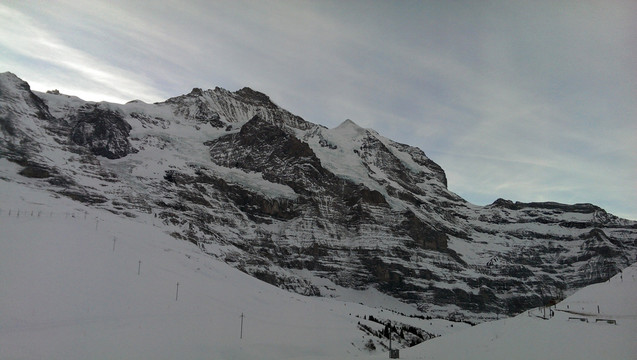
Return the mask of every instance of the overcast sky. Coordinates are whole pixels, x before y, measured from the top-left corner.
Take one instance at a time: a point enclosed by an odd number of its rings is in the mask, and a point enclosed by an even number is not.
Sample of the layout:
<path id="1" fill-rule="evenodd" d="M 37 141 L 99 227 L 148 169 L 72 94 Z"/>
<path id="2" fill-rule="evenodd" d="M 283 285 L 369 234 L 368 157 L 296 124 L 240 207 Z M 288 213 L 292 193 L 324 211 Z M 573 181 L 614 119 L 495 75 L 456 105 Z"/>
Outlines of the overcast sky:
<path id="1" fill-rule="evenodd" d="M 637 1 L 370 1 L 240 1 L 54 1 L 4 0 L 0 4 L 0 71 L 12 71 L 37 90 L 55 89 L 90 100 L 125 102 L 134 99 L 155 102 L 189 92 L 193 87 L 212 88 L 219 86 L 234 91 L 246 86 L 268 94 L 276 104 L 308 120 L 332 128 L 348 118 L 389 138 L 418 147 L 446 170 L 450 189 L 476 204 L 488 204 L 500 197 L 520 201 L 591 202 L 618 216 L 637 219 Z"/>

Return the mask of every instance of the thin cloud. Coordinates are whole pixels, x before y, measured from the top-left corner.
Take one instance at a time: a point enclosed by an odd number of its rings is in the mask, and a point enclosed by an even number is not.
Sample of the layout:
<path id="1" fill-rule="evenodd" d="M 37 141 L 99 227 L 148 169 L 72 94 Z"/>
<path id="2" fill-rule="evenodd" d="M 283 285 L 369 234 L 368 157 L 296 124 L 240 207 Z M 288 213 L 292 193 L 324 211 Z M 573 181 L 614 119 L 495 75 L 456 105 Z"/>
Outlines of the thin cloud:
<path id="1" fill-rule="evenodd" d="M 79 96 L 82 89 L 103 100 L 140 98 L 155 101 L 189 91 L 193 87 L 225 87 L 232 91 L 247 85 L 268 94 L 279 105 L 311 121 L 332 127 L 347 118 L 397 141 L 420 147 L 447 171 L 451 189 L 477 203 L 488 203 L 500 197 L 526 201 L 545 199 L 564 202 L 587 201 L 607 206 L 610 211 L 637 219 L 637 192 L 633 183 L 637 175 L 637 148 L 634 141 L 637 130 L 637 69 L 633 65 L 637 49 L 637 34 L 634 27 L 637 3 L 629 1 L 588 2 L 582 1 L 517 3 L 513 2 L 427 2 L 399 3 L 379 1 L 352 2 L 332 1 L 156 1 L 152 2 L 110 1 L 79 2 L 69 1 L 41 3 L 17 2 L 0 8 L 2 17 L 13 20 L 0 24 L 0 44 L 6 51 L 2 63 L 34 85 L 39 83 L 65 86 Z"/>
<path id="2" fill-rule="evenodd" d="M 136 76 L 129 72 L 124 71 L 103 63 L 80 50 L 67 46 L 64 42 L 37 26 L 35 21 L 18 11 L 0 4 L 0 16 L 5 20 L 0 28 L 0 42 L 3 47 L 14 53 L 24 57 L 46 62 L 51 66 L 73 74 L 83 79 L 90 79 L 91 82 L 96 83 L 93 87 L 99 87 L 101 91 L 97 94 L 88 90 L 80 91 L 74 95 L 91 97 L 97 95 L 106 96 L 107 100 L 119 102 L 128 101 L 140 96 L 148 98 L 160 97 L 155 90 L 146 86 L 140 81 L 135 80 Z M 102 99 L 88 99 L 90 100 L 106 100 Z"/>

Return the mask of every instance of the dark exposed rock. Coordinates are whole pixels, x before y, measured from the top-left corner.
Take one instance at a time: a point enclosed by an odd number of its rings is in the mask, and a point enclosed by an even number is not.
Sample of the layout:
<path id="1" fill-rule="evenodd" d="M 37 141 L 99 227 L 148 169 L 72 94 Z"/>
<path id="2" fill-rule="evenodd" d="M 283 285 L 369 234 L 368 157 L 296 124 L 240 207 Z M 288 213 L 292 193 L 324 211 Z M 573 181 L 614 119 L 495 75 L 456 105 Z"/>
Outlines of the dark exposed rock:
<path id="1" fill-rule="evenodd" d="M 179 198 L 184 201 L 203 206 L 209 207 L 210 203 L 205 198 L 201 196 L 202 188 L 198 188 L 196 185 L 206 184 L 211 186 L 233 202 L 237 206 L 252 215 L 258 215 L 252 219 L 259 221 L 260 216 L 268 216 L 281 219 L 290 219 L 297 216 L 293 203 L 285 199 L 271 199 L 237 185 L 231 184 L 220 178 L 215 176 L 210 173 L 200 169 L 196 171 L 196 175 L 192 176 L 172 170 L 166 171 L 164 179 L 182 188 L 179 192 Z"/>
<path id="2" fill-rule="evenodd" d="M 359 186 L 349 191 L 344 194 L 345 200 L 345 204 L 351 207 L 355 206 L 359 202 L 363 202 L 371 205 L 380 206 L 386 206 L 387 208 L 388 204 L 385 198 L 380 192 L 375 190 L 371 190 L 363 186 Z"/>
<path id="3" fill-rule="evenodd" d="M 14 125 L 13 115 L 12 114 L 8 114 L 4 116 L 0 116 L 0 132 L 1 132 L 8 135 L 9 136 L 16 136 L 17 134 L 16 128 Z"/>
<path id="4" fill-rule="evenodd" d="M 529 203 L 519 202 L 514 202 L 510 200 L 500 199 L 493 202 L 489 207 L 503 207 L 512 210 L 533 209 L 556 210 L 567 212 L 582 213 L 592 213 L 596 211 L 604 211 L 597 206 L 587 203 L 570 205 L 553 202 L 533 202 Z"/>
<path id="5" fill-rule="evenodd" d="M 235 92 L 241 99 L 248 103 L 259 106 L 262 106 L 266 108 L 276 108 L 276 106 L 267 95 L 257 91 L 253 90 L 249 87 L 245 87 Z"/>
<path id="6" fill-rule="evenodd" d="M 31 165 L 22 169 L 19 173 L 21 175 L 31 178 L 47 178 L 51 177 L 51 174 L 49 169 L 45 167 L 36 165 Z"/>
<path id="7" fill-rule="evenodd" d="M 411 211 L 407 211 L 404 215 L 404 220 L 401 227 L 406 230 L 409 236 L 414 240 L 415 244 L 425 249 L 429 249 L 441 251 L 447 249 L 448 236 L 443 232 L 437 230 L 426 224 Z"/>
<path id="8" fill-rule="evenodd" d="M 461 308 L 477 312 L 485 311 L 491 298 L 495 298 L 494 294 L 490 290 L 481 288 L 478 294 L 468 292 L 459 288 L 450 289 L 438 288 L 434 288 L 434 294 L 433 301 L 438 304 L 445 304 L 443 305 L 452 304 Z"/>
<path id="9" fill-rule="evenodd" d="M 136 151 L 130 144 L 128 139 L 131 127 L 117 112 L 98 106 L 100 105 L 91 106 L 89 105 L 79 110 L 76 116 L 77 120 L 75 125 L 71 133 L 71 139 L 75 144 L 88 147 L 93 154 L 111 159 L 118 159 Z"/>
<path id="10" fill-rule="evenodd" d="M 509 298 L 505 300 L 507 313 L 512 314 L 518 314 L 526 310 L 543 305 L 541 298 L 537 295 L 527 296 L 521 295 L 523 296 L 518 295 Z"/>
<path id="11" fill-rule="evenodd" d="M 590 223 L 584 222 L 568 221 L 564 221 L 559 224 L 560 226 L 568 228 L 584 229 L 590 227 Z"/>
<path id="12" fill-rule="evenodd" d="M 100 204 L 104 203 L 109 200 L 103 196 L 99 194 L 93 193 L 86 191 L 82 191 L 71 189 L 67 189 L 59 192 L 60 194 L 70 198 L 77 201 L 87 204 Z"/>
<path id="13" fill-rule="evenodd" d="M 237 167 L 245 170 L 261 172 L 265 180 L 290 186 L 296 192 L 300 194 L 307 194 L 314 189 L 323 187 L 327 184 L 333 184 L 339 182 L 335 176 L 324 169 L 319 160 L 307 144 L 286 132 L 277 126 L 262 120 L 259 116 L 255 116 L 250 121 L 243 125 L 239 133 L 226 135 L 206 143 L 210 148 L 211 157 L 214 162 L 222 166 Z"/>

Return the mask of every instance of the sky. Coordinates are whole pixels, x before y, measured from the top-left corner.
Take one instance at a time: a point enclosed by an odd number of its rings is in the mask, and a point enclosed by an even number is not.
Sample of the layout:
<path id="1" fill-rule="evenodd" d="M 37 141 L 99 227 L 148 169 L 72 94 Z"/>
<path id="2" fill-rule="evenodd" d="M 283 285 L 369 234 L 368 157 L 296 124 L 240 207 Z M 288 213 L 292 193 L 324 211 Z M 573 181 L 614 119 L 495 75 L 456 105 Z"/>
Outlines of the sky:
<path id="1" fill-rule="evenodd" d="M 518 201 L 555 201 L 565 203 L 593 203 L 618 216 L 637 220 L 637 2 L 631 0 L 577 1 L 331 1 L 241 0 L 221 1 L 62 1 L 2 0 L 0 8 L 0 72 L 11 71 L 40 91 L 54 89 L 89 100 L 124 103 L 134 99 L 156 102 L 189 92 L 194 87 L 207 89 L 218 86 L 233 91 L 247 86 L 269 95 L 276 104 L 309 121 L 333 128 L 348 118 L 393 140 L 419 147 L 446 171 L 450 190 L 481 206 L 502 198 Z"/>

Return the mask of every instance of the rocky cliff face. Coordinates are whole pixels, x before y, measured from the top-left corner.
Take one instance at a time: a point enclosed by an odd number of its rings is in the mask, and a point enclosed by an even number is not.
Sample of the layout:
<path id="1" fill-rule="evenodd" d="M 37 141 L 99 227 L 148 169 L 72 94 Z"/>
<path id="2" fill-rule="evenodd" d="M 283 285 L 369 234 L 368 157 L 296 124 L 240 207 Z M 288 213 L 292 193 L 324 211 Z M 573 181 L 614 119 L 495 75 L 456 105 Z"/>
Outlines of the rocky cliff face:
<path id="1" fill-rule="evenodd" d="M 395 142 L 347 120 L 333 130 L 313 124 L 278 107 L 266 95 L 245 87 L 238 91 L 193 89 L 191 93 L 151 105 L 136 101 L 123 105 L 87 102 L 57 93 L 33 93 L 27 84 L 10 73 L 0 74 L 0 156 L 18 165 L 0 167 L 3 179 L 27 183 L 141 221 L 152 222 L 179 239 L 195 243 L 205 252 L 272 284 L 307 295 L 339 296 L 345 288 L 360 289 L 374 288 L 415 306 L 429 316 L 464 316 L 477 322 L 501 314 L 513 314 L 548 301 L 585 285 L 605 280 L 635 260 L 637 253 L 637 222 L 620 219 L 591 204 L 521 203 L 501 199 L 486 207 L 474 206 L 448 190 L 444 170 L 417 148 Z"/>
<path id="2" fill-rule="evenodd" d="M 118 159 L 136 151 L 131 145 L 128 139 L 132 127 L 123 118 L 118 112 L 102 108 L 98 105 L 89 105 L 78 109 L 76 116 L 73 120 L 74 125 L 71 131 L 70 138 L 73 143 L 90 149 L 94 155 L 101 156 L 111 159 Z"/>

